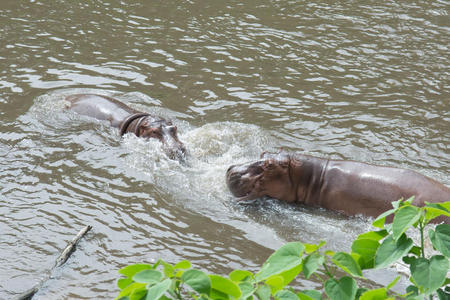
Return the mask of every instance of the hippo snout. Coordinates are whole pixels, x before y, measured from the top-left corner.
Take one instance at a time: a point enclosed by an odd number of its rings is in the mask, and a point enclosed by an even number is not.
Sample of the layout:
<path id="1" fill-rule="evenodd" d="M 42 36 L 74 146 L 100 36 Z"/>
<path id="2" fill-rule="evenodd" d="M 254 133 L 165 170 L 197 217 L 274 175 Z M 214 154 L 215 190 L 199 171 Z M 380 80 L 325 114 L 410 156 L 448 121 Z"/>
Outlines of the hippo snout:
<path id="1" fill-rule="evenodd" d="M 261 162 L 257 162 L 249 164 L 237 165 L 230 166 L 227 171 L 226 175 L 226 179 L 227 185 L 232 194 L 237 197 L 239 201 L 244 200 L 249 200 L 257 198 L 260 194 L 259 186 L 258 182 L 262 176 L 264 172 Z"/>
<path id="2" fill-rule="evenodd" d="M 179 141 L 175 143 L 169 143 L 165 140 L 163 140 L 163 148 L 166 153 L 170 159 L 178 160 L 181 161 L 185 161 L 187 151 L 184 145 L 184 144 Z"/>
<path id="3" fill-rule="evenodd" d="M 242 179 L 241 172 L 236 171 L 236 166 L 234 165 L 228 168 L 226 175 L 226 179 L 227 185 L 232 194 L 236 197 L 240 197 L 245 196 L 246 192 L 243 191 L 243 189 L 241 179 Z"/>
<path id="4" fill-rule="evenodd" d="M 185 161 L 186 155 L 186 148 L 182 142 L 178 138 L 177 127 L 171 123 L 173 122 L 162 119 L 152 119 L 148 118 L 139 125 L 138 134 L 135 134 L 144 138 L 155 138 L 161 141 L 163 150 L 169 158 L 174 160 Z"/>
<path id="5" fill-rule="evenodd" d="M 163 145 L 163 148 L 167 155 L 172 159 L 176 159 L 182 161 L 184 161 L 186 156 L 186 152 L 187 152 L 185 145 L 179 140 L 177 136 L 176 131 L 170 130 L 162 130 L 162 134 L 160 139 Z"/>
<path id="6" fill-rule="evenodd" d="M 233 169 L 235 166 L 236 165 L 233 165 L 229 167 L 226 172 L 226 176 L 228 179 L 229 174 L 231 174 Z"/>

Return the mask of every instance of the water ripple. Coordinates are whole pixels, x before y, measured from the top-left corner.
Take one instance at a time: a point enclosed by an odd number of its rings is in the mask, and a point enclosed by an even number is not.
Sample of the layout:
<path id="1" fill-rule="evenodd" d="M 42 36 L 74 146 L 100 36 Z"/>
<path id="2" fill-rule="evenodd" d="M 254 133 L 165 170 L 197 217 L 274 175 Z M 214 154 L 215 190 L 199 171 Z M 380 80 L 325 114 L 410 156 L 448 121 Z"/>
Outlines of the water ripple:
<path id="1" fill-rule="evenodd" d="M 448 1 L 426 1 L 374 3 L 334 3 L 286 1 L 252 1 L 131 3 L 89 0 L 79 3 L 58 0 L 51 3 L 36 1 L 2 1 L 0 8 L 1 37 L 0 64 L 0 233 L 3 273 L 0 277 L 0 298 L 7 298 L 36 282 L 44 270 L 49 269 L 56 255 L 82 226 L 89 223 L 95 228 L 74 253 L 75 257 L 46 284 L 36 299 L 113 297 L 117 268 L 139 261 L 155 261 L 161 256 L 172 262 L 186 257 L 200 267 L 224 274 L 232 268 L 248 267 L 254 270 L 274 248 L 285 240 L 304 239 L 315 243 L 321 236 L 330 236 L 329 245 L 338 248 L 368 224 L 365 220 L 344 219 L 323 212 L 289 207 L 273 202 L 244 207 L 234 204 L 223 181 L 223 173 L 230 164 L 256 159 L 261 151 L 282 148 L 328 157 L 351 159 L 414 169 L 448 184 L 450 104 L 448 94 Z M 183 166 L 166 158 L 157 143 L 146 143 L 131 136 L 120 139 L 109 126 L 64 111 L 63 95 L 76 92 L 93 92 L 113 96 L 134 107 L 173 119 L 191 153 L 191 166 Z"/>

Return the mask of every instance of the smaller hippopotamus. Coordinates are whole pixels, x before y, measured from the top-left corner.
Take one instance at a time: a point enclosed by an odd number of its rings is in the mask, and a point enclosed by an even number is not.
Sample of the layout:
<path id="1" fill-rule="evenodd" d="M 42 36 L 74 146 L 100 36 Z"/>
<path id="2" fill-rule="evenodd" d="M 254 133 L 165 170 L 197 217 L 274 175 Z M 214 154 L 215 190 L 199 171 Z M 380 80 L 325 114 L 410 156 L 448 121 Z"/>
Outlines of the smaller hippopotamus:
<path id="1" fill-rule="evenodd" d="M 136 136 L 146 138 L 155 138 L 162 142 L 163 148 L 166 154 L 172 159 L 176 159 L 181 161 L 185 161 L 186 149 L 182 142 L 178 139 L 177 132 L 177 128 L 171 121 L 146 113 L 138 111 L 113 98 L 106 96 L 94 94 L 76 94 L 65 97 L 70 104 L 69 108 L 77 113 L 95 118 L 99 120 L 105 120 L 110 122 L 111 126 L 118 128 L 121 136 L 129 132 L 134 133 Z"/>
<path id="2" fill-rule="evenodd" d="M 434 203 L 450 201 L 450 189 L 442 184 L 436 181 L 411 170 L 389 167 L 371 165 L 366 163 L 325 159 L 296 153 L 280 152 L 282 153 L 262 153 L 261 160 L 251 163 L 232 166 L 228 169 L 226 176 L 227 185 L 234 196 L 241 200 L 251 200 L 265 196 L 292 203 L 302 203 L 308 206 L 315 206 L 341 212 L 348 216 L 361 214 L 367 216 L 375 217 L 392 208 L 391 202 L 402 198 L 406 199 L 415 195 L 413 205 L 423 206 L 425 201 Z M 436 222 L 449 222 L 449 217 L 441 217 L 434 220 Z"/>

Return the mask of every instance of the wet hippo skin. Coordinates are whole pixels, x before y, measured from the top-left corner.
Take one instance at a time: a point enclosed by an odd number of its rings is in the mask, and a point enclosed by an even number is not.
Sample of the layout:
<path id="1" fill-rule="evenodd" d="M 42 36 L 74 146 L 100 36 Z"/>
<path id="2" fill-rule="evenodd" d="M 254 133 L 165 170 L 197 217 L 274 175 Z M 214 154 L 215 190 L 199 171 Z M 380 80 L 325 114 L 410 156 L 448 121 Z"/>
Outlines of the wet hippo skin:
<path id="1" fill-rule="evenodd" d="M 109 121 L 112 126 L 118 128 L 120 136 L 130 132 L 139 137 L 146 138 L 155 138 L 161 141 L 165 152 L 172 159 L 185 160 L 186 149 L 182 142 L 178 139 L 177 131 L 177 127 L 169 120 L 143 112 L 138 111 L 113 98 L 107 96 L 92 94 L 76 94 L 65 97 L 69 104 L 69 108 L 77 113 L 95 118 L 95 119 Z"/>
<path id="2" fill-rule="evenodd" d="M 331 160 L 295 153 L 280 152 L 282 153 L 263 153 L 260 160 L 251 163 L 231 166 L 228 170 L 226 176 L 227 184 L 232 194 L 240 200 L 249 200 L 266 196 L 292 203 L 300 203 L 310 206 L 315 206 L 341 212 L 348 216 L 361 214 L 367 216 L 375 217 L 392 208 L 391 202 L 402 198 L 406 199 L 415 195 L 413 205 L 422 206 L 427 202 L 436 203 L 450 201 L 450 189 L 444 185 L 432 179 L 410 170 L 390 167 L 378 166 L 360 162 Z M 432 221 L 449 223 L 450 218 L 442 216 Z"/>

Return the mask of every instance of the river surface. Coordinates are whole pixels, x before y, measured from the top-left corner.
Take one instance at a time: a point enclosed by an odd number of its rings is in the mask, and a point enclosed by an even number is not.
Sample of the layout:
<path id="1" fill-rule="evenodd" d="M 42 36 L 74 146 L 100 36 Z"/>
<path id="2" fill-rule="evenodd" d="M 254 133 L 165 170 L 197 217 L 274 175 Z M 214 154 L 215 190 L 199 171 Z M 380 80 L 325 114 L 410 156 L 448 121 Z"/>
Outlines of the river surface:
<path id="1" fill-rule="evenodd" d="M 330 250 L 348 250 L 354 237 L 370 227 L 370 220 L 358 217 L 348 218 L 327 211 L 283 204 L 271 199 L 247 204 L 237 204 L 226 188 L 224 176 L 229 165 L 257 159 L 262 151 L 284 149 L 337 159 L 348 159 L 413 169 L 449 185 L 450 150 L 449 1 L 351 1 L 339 4 L 332 1 L 121 1 L 91 0 L 81 1 L 1 0 L 0 8 L 0 299 L 7 299 L 31 287 L 47 274 L 59 253 L 85 224 L 94 226 L 65 265 L 55 270 L 34 299 L 110 299 L 117 295 L 117 269 L 131 263 L 156 261 L 159 257 L 173 263 L 188 258 L 197 269 L 224 274 L 237 267 L 255 271 L 273 251 L 287 241 L 318 242 L 324 238 Z M 112 96 L 135 108 L 171 118 L 178 127 L 180 138 L 190 151 L 189 164 L 184 165 L 167 158 L 157 142 L 142 140 L 130 135 L 121 138 L 110 125 L 64 110 L 64 95 L 91 92 Z M 372 278 L 375 282 L 385 283 L 392 278 L 386 272 Z M 316 282 L 301 280 L 299 284 L 309 288 L 316 286 Z"/>

